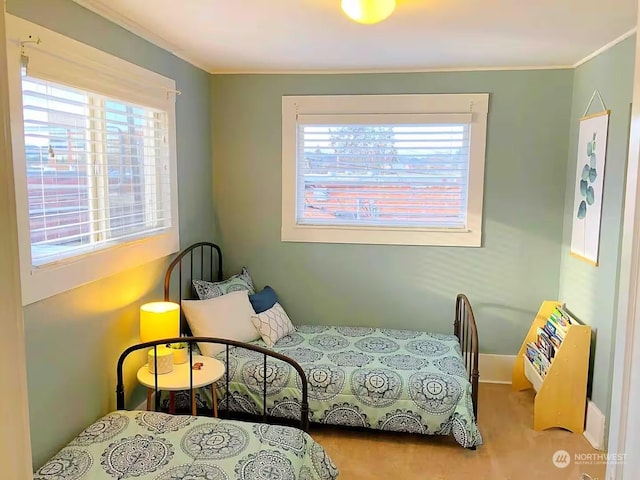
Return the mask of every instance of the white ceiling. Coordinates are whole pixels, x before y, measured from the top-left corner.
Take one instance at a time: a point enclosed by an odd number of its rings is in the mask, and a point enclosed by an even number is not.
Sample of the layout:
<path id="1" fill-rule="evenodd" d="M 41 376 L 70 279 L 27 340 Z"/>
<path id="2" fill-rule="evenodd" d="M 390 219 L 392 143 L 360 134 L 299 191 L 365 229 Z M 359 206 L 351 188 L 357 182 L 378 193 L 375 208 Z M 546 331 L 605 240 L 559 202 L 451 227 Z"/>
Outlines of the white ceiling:
<path id="1" fill-rule="evenodd" d="M 340 8 L 340 0 L 74 0 L 211 73 L 249 72 L 360 71 L 413 71 L 443 69 L 550 67 L 572 66 L 603 46 L 628 33 L 636 24 L 637 0 L 397 0 L 397 8 L 390 18 L 376 25 L 360 25 L 346 18 Z"/>

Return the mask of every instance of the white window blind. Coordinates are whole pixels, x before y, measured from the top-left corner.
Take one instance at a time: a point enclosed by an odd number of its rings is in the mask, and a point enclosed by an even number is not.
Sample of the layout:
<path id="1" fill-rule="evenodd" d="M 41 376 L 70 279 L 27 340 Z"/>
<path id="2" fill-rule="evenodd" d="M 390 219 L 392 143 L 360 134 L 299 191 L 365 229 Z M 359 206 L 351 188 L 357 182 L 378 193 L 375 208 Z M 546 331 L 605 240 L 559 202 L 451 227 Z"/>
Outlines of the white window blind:
<path id="1" fill-rule="evenodd" d="M 312 95 L 282 97 L 282 212 L 281 241 L 333 243 L 404 245 L 427 245 L 481 247 L 485 155 L 489 94 L 470 94 Z"/>
<path id="2" fill-rule="evenodd" d="M 296 221 L 298 225 L 316 225 L 463 230 L 467 228 L 467 202 L 470 152 L 471 114 L 385 114 L 381 115 L 299 115 L 297 121 L 297 183 Z"/>
<path id="3" fill-rule="evenodd" d="M 171 200 L 167 112 L 126 102 L 26 75 L 22 80 L 22 93 L 29 218 L 32 264 L 37 266 L 124 241 L 154 234 L 171 227 Z"/>
<path id="4" fill-rule="evenodd" d="M 124 61 L 108 62 L 103 61 L 97 56 L 88 56 L 78 52 L 86 49 L 85 45 L 67 38 L 64 43 L 44 40 L 40 43 L 32 40 L 40 37 L 32 34 L 31 41 L 25 42 L 21 47 L 23 67 L 31 77 L 54 82 L 71 87 L 93 92 L 120 100 L 167 110 L 174 102 L 175 82 L 155 74 L 148 75 L 145 71 L 133 73 Z"/>
<path id="5" fill-rule="evenodd" d="M 175 80 L 7 13 L 7 48 L 11 127 L 22 296 L 25 305 L 168 256 L 179 250 L 178 191 L 176 135 L 176 100 L 179 93 Z"/>

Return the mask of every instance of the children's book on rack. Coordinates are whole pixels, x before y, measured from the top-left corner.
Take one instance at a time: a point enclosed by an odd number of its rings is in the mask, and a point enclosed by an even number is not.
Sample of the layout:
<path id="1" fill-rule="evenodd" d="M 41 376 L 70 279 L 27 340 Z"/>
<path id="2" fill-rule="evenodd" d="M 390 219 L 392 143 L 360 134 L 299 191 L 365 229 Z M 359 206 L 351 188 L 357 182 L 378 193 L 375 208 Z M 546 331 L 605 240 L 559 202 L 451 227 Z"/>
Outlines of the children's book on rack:
<path id="1" fill-rule="evenodd" d="M 577 321 L 561 307 L 558 305 L 548 317 L 543 325 L 536 328 L 536 338 L 535 342 L 527 342 L 525 355 L 543 379 L 547 373 L 557 351 L 561 346 L 566 336 L 568 329 L 571 325 L 580 325 Z"/>
<path id="2" fill-rule="evenodd" d="M 538 347 L 535 343 L 528 343 L 526 349 L 526 355 L 528 359 L 534 367 L 539 374 L 543 377 L 545 376 L 550 366 L 550 362 L 546 356 L 546 355 L 541 352 Z"/>

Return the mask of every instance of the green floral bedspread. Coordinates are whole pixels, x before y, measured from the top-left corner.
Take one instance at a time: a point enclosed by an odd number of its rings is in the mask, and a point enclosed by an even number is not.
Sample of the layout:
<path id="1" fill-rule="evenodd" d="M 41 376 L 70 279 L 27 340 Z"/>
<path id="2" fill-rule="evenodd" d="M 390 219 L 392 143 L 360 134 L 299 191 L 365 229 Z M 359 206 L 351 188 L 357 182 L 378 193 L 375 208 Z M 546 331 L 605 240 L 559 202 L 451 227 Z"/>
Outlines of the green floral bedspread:
<path id="1" fill-rule="evenodd" d="M 414 433 L 442 435 L 453 434 L 457 442 L 466 447 L 473 447 L 483 443 L 473 413 L 471 385 L 460 354 L 459 342 L 455 336 L 400 330 L 353 327 L 297 326 L 296 332 L 279 340 L 272 349 L 296 360 L 306 372 L 309 389 L 310 420 L 314 422 Z M 237 348 L 230 348 L 228 369 L 230 382 L 227 396 L 224 376 L 218 383 L 219 409 L 262 414 L 263 370 L 263 356 L 253 351 Z M 294 369 L 283 362 L 269 358 L 267 365 L 267 412 L 275 417 L 299 418 L 300 379 Z M 224 352 L 216 356 L 225 362 Z M 264 347 L 262 340 L 253 343 Z"/>
<path id="2" fill-rule="evenodd" d="M 329 480 L 337 478 L 338 471 L 321 446 L 301 430 L 289 427 L 199 417 L 170 415 L 162 413 L 117 411 L 103 417 L 84 431 L 34 474 L 34 480 L 118 479 L 161 480 L 253 480 L 261 478 L 275 478 L 283 480 Z"/>

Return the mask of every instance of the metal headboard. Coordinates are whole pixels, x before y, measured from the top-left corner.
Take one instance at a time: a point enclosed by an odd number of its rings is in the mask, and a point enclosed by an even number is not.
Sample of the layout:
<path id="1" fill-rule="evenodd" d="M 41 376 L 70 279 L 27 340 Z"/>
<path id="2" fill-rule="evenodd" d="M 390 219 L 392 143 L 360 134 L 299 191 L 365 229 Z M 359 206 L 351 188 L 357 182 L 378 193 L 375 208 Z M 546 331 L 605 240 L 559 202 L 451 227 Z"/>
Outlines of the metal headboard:
<path id="1" fill-rule="evenodd" d="M 188 247 L 182 251 L 178 255 L 169 265 L 166 272 L 164 282 L 164 301 L 171 301 L 181 304 L 182 300 L 194 298 L 192 280 L 223 281 L 222 252 L 218 245 L 208 242 L 199 242 Z M 181 309 L 181 333 L 187 335 L 191 333 Z M 179 269 L 177 279 L 173 275 L 175 268 Z M 172 291 L 178 294 L 172 296 Z"/>
<path id="2" fill-rule="evenodd" d="M 479 347 L 476 321 L 468 298 L 463 294 L 458 294 L 456 301 L 456 308 L 454 326 L 454 332 L 459 340 L 464 363 L 467 371 L 469 380 L 472 386 L 472 395 L 474 414 L 477 422 L 478 408 L 478 394 L 479 372 L 478 368 L 479 360 Z"/>
<path id="3" fill-rule="evenodd" d="M 301 366 L 294 360 L 286 356 L 259 346 L 230 340 L 208 337 L 177 337 L 138 344 L 127 348 L 120 356 L 117 365 L 117 377 L 116 396 L 117 410 L 125 410 L 125 393 L 123 375 L 123 364 L 128 355 L 138 350 L 154 348 L 154 353 L 158 353 L 156 347 L 172 343 L 184 342 L 188 343 L 189 357 L 189 364 L 193 364 L 193 350 L 195 343 L 212 343 L 225 345 L 226 354 L 224 363 L 229 366 L 229 347 L 243 348 L 263 354 L 263 410 L 262 419 L 264 423 L 268 420 L 266 399 L 267 393 L 267 356 L 285 362 L 293 367 L 299 375 L 301 382 L 300 427 L 304 432 L 309 432 L 309 414 L 307 378 Z M 155 389 L 155 410 L 160 411 L 160 398 L 158 386 L 158 375 L 157 354 L 153 356 L 155 363 L 154 373 Z M 225 402 L 226 412 L 229 412 L 229 370 L 225 368 L 225 383 L 226 389 Z M 190 369 L 189 389 L 190 403 L 193 403 L 193 370 Z"/>

